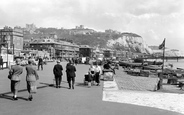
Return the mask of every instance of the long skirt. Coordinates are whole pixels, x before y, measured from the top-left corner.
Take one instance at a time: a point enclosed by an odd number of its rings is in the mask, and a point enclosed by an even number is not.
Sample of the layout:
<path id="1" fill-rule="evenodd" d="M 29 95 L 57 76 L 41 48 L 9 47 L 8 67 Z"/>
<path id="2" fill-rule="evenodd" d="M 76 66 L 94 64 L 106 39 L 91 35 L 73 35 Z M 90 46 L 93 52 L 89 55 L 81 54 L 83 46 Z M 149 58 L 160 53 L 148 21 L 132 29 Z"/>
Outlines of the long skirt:
<path id="1" fill-rule="evenodd" d="M 20 81 L 17 81 L 11 80 L 11 92 L 15 92 L 13 91 L 18 90 L 20 85 Z"/>
<path id="2" fill-rule="evenodd" d="M 37 91 L 36 81 L 27 81 L 27 89 L 29 93 L 36 93 Z"/>

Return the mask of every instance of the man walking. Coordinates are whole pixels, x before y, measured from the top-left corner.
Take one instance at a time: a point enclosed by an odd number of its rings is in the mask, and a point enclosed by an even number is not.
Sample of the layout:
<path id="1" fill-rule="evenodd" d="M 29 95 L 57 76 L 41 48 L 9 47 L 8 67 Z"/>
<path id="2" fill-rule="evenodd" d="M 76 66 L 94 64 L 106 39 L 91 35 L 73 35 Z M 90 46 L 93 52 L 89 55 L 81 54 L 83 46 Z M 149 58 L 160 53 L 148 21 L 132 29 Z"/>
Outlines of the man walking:
<path id="1" fill-rule="evenodd" d="M 70 59 L 69 62 L 66 66 L 66 68 L 67 80 L 69 85 L 69 89 L 71 89 L 71 80 L 72 82 L 72 89 L 74 89 L 74 86 L 76 74 L 75 75 L 76 69 L 75 67 L 72 63 Z"/>
<path id="2" fill-rule="evenodd" d="M 9 72 L 11 76 L 9 79 L 11 80 L 11 91 L 13 94 L 13 100 L 18 100 L 17 96 L 20 84 L 21 79 L 21 75 L 23 72 L 23 66 L 22 68 L 20 64 L 21 60 L 20 59 L 16 59 L 16 65 L 12 66 L 12 67 Z"/>
<path id="3" fill-rule="evenodd" d="M 0 69 L 4 70 L 3 69 L 3 59 L 1 55 L 0 57 Z"/>
<path id="4" fill-rule="evenodd" d="M 62 74 L 62 72 L 63 68 L 61 64 L 60 66 L 60 61 L 58 60 L 56 65 L 54 66 L 53 71 L 53 72 L 55 76 L 56 88 L 61 88 L 61 84 L 60 86 L 62 79 L 63 72 Z"/>
<path id="5" fill-rule="evenodd" d="M 40 68 L 41 65 L 41 70 L 43 70 L 43 60 L 40 56 L 39 58 L 38 61 L 38 71 Z"/>

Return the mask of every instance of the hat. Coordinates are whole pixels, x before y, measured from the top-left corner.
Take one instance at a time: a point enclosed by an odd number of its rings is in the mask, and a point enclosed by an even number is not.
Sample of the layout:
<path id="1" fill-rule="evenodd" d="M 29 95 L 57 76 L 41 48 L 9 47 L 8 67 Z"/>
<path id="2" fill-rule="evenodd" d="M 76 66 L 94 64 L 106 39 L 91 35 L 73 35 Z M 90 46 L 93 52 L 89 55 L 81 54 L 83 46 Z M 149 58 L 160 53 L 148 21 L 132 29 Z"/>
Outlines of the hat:
<path id="1" fill-rule="evenodd" d="M 18 57 L 15 62 L 17 63 L 15 64 L 20 64 L 21 61 Z"/>
<path id="2" fill-rule="evenodd" d="M 58 61 L 57 59 L 57 63 L 60 63 L 59 59 Z"/>
<path id="3" fill-rule="evenodd" d="M 29 59 L 28 62 L 30 64 L 34 62 L 33 59 Z"/>

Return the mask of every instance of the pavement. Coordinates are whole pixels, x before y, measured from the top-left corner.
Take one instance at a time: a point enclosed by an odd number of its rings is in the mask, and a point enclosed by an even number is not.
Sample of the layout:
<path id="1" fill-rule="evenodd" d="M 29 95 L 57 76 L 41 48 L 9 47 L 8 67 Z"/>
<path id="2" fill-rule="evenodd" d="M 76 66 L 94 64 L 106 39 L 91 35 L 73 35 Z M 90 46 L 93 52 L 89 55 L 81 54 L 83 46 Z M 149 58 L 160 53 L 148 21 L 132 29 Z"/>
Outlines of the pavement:
<path id="1" fill-rule="evenodd" d="M 8 69 L 0 70 L 0 115 L 61 115 L 59 114 L 66 115 L 95 115 L 93 114 L 100 115 L 123 115 L 121 114 L 128 115 L 182 115 L 182 113 L 161 109 L 159 108 L 146 106 L 142 105 L 138 105 L 130 103 L 119 102 L 112 100 L 108 100 L 107 96 L 113 95 L 114 98 L 115 91 L 121 93 L 126 91 L 121 90 L 117 87 L 116 82 L 101 82 L 101 86 L 93 86 L 89 88 L 83 84 L 84 74 L 88 71 L 89 65 L 80 64 L 76 66 L 77 70 L 76 75 L 77 75 L 76 79 L 75 90 L 68 89 L 68 85 L 66 81 L 66 76 L 65 72 L 66 62 L 60 62 L 63 66 L 64 70 L 63 69 L 64 76 L 63 74 L 62 88 L 57 88 L 53 87 L 53 80 L 54 76 L 52 70 L 55 63 L 51 62 L 44 66 L 44 71 L 38 71 L 40 78 L 38 82 L 38 92 L 34 96 L 32 101 L 27 101 L 28 93 L 26 89 L 26 85 L 25 76 L 26 75 L 25 68 L 22 77 L 21 83 L 20 90 L 18 94 L 18 101 L 12 101 L 12 95 L 10 91 L 10 82 L 7 77 L 8 73 Z M 127 90 L 133 95 L 137 91 L 131 90 Z M 105 94 L 106 91 L 110 94 Z M 128 101 L 128 98 L 124 99 Z M 123 99 L 119 97 L 119 99 Z M 106 96 L 106 98 L 103 97 Z"/>

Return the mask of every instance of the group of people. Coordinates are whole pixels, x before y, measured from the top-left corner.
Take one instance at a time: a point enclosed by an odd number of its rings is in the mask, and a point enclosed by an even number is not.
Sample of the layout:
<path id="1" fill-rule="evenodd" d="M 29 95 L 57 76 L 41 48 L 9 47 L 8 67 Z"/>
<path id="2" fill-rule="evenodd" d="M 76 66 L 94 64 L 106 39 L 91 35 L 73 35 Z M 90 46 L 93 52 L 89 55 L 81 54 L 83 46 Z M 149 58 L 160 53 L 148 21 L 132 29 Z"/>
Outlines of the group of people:
<path id="1" fill-rule="evenodd" d="M 21 60 L 20 59 L 16 59 L 16 64 L 11 67 L 9 73 L 8 77 L 11 81 L 11 91 L 13 94 L 13 100 L 18 100 L 17 96 L 19 87 L 20 86 L 21 76 L 22 72 L 23 74 L 23 68 L 20 64 Z M 33 60 L 29 59 L 28 61 L 28 65 L 25 68 L 27 73 L 26 76 L 27 88 L 29 95 L 28 100 L 31 101 L 32 101 L 33 97 L 33 94 L 36 93 L 37 88 L 36 87 L 36 82 L 39 78 L 36 68 L 31 64 L 33 64 Z"/>
<path id="2" fill-rule="evenodd" d="M 27 75 L 26 73 L 27 90 L 29 94 L 28 99 L 30 101 L 32 101 L 33 97 L 33 94 L 36 93 L 37 88 L 36 86 L 36 82 L 39 78 L 39 76 L 36 69 L 36 66 L 33 65 L 34 61 L 31 59 L 28 60 L 28 65 L 25 67 Z M 16 64 L 11 67 L 10 69 L 8 78 L 11 80 L 11 90 L 13 94 L 13 100 L 18 100 L 17 95 L 20 84 L 21 79 L 21 75 L 23 72 L 23 68 L 20 64 L 21 60 L 20 59 L 16 59 Z M 103 73 L 101 66 L 97 63 L 95 64 L 91 63 L 88 72 L 88 86 L 91 87 L 91 85 L 95 85 L 100 86 L 100 75 L 104 74 Z M 66 66 L 66 73 L 68 85 L 69 87 L 67 88 L 71 89 L 75 89 L 74 88 L 76 73 L 76 67 L 74 66 L 74 62 L 71 61 L 73 60 L 69 60 Z M 53 69 L 53 73 L 55 77 L 55 80 L 56 88 L 61 88 L 61 84 L 63 73 L 63 68 L 58 59 L 57 64 L 54 65 Z M 109 69 L 111 68 L 109 64 L 110 63 L 106 63 L 103 68 L 105 69 Z"/>
<path id="3" fill-rule="evenodd" d="M 69 61 L 66 66 L 66 70 L 67 80 L 69 87 L 70 90 L 71 88 L 74 89 L 75 80 L 76 74 L 75 75 L 76 69 L 73 62 L 70 60 Z M 61 65 L 59 60 L 58 60 L 56 65 L 54 66 L 53 71 L 55 77 L 56 87 L 57 88 L 61 88 L 61 84 L 63 72 L 62 73 L 63 69 L 62 65 Z"/>
<path id="4" fill-rule="evenodd" d="M 88 87 L 91 87 L 91 85 L 95 85 L 100 86 L 100 75 L 102 74 L 102 70 L 100 66 L 99 67 L 98 63 L 95 64 L 91 63 L 89 69 L 87 76 L 88 78 L 87 79 L 88 83 Z"/>

